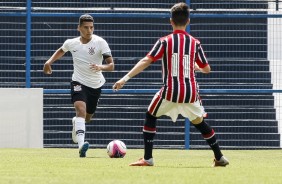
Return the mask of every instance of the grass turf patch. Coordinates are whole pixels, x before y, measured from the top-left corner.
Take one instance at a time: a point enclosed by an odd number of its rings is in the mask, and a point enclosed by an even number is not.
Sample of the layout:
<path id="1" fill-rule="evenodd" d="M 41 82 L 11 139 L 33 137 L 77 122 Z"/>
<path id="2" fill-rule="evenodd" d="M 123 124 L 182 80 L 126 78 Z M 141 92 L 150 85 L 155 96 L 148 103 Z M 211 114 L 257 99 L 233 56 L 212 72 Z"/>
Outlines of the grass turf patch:
<path id="1" fill-rule="evenodd" d="M 154 156 L 155 166 L 151 167 L 130 167 L 128 164 L 135 161 L 143 155 L 143 149 L 128 149 L 126 156 L 123 158 L 109 158 L 105 149 L 90 149 L 87 153 L 87 158 L 78 158 L 78 149 L 58 149 L 47 148 L 43 149 L 0 149 L 0 178 L 1 184 L 8 184 L 19 183 L 23 184 L 30 183 L 36 183 L 40 184 L 51 183 L 65 184 L 78 183 L 82 184 L 87 183 L 103 184 L 112 183 L 121 183 L 125 184 L 140 183 L 168 184 L 201 183 L 206 183 L 210 184 L 215 183 L 243 184 L 246 183 L 250 184 L 255 183 L 277 183 L 281 182 L 282 174 L 282 157 L 281 150 L 223 150 L 224 155 L 229 159 L 230 163 L 227 167 L 221 168 L 212 168 L 213 154 L 211 150 L 176 150 L 154 149 Z"/>

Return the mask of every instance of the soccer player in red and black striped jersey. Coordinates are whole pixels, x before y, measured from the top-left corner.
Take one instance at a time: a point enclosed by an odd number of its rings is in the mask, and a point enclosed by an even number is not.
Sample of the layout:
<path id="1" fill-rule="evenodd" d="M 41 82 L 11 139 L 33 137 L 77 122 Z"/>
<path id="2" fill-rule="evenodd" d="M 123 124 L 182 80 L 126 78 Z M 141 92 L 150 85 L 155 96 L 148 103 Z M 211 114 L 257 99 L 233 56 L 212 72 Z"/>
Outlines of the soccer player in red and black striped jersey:
<path id="1" fill-rule="evenodd" d="M 156 124 L 157 118 L 163 115 L 169 116 L 175 122 L 179 114 L 189 119 L 192 124 L 198 129 L 213 151 L 215 156 L 213 166 L 225 166 L 229 164 L 229 162 L 222 154 L 217 141 L 214 130 L 204 121 L 205 114 L 206 114 L 199 98 L 198 87 L 195 75 L 195 70 L 198 70 L 203 73 L 209 73 L 211 69 L 206 58 L 203 50 L 199 41 L 187 33 L 185 30 L 190 21 L 189 16 L 190 13 L 188 4 L 183 3 L 177 3 L 171 9 L 171 15 L 170 22 L 173 28 L 173 33 L 170 34 L 159 39 L 148 54 L 136 64 L 130 72 L 114 84 L 113 89 L 117 90 L 123 87 L 128 80 L 141 72 L 151 64 L 159 61 L 157 60 L 162 59 L 162 72 L 163 86 L 155 95 L 150 104 L 146 113 L 145 123 L 143 128 L 144 144 L 145 154 L 144 152 L 144 157 L 133 163 L 129 166 L 152 166 L 154 165 L 152 153 L 153 149 L 153 142 L 156 131 Z"/>

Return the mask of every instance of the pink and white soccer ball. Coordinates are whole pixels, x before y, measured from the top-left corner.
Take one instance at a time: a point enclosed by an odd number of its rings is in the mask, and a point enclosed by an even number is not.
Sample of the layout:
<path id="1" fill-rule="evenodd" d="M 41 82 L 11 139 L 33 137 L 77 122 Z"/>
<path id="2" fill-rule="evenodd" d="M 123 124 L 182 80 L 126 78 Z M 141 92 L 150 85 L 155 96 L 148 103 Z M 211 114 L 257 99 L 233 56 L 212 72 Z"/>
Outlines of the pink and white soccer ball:
<path id="1" fill-rule="evenodd" d="M 107 154 L 108 154 L 110 158 L 123 158 L 126 154 L 126 150 L 127 150 L 126 146 L 123 141 L 118 140 L 114 140 L 110 142 L 107 146 Z"/>

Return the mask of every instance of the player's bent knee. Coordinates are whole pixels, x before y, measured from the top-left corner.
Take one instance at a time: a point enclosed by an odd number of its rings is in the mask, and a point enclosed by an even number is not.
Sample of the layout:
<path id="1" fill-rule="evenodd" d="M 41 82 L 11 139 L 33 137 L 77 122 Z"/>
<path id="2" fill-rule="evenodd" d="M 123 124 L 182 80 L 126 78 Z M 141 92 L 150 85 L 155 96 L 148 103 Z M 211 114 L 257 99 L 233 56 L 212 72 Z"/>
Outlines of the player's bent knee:
<path id="1" fill-rule="evenodd" d="M 198 124 L 202 122 L 203 121 L 203 117 L 198 117 L 190 122 L 193 124 Z"/>
<path id="2" fill-rule="evenodd" d="M 156 123 L 157 117 L 156 117 L 152 115 L 148 112 L 146 112 L 146 116 L 145 123 L 144 125 L 148 127 L 155 128 L 156 127 Z"/>

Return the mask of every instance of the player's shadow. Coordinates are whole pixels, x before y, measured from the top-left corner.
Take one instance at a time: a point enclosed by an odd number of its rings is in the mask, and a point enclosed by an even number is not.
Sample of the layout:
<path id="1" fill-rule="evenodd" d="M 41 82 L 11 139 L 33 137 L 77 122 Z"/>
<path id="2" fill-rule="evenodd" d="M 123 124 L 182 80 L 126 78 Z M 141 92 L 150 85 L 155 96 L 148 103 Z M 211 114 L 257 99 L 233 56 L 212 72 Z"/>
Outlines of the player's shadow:
<path id="1" fill-rule="evenodd" d="M 207 169 L 211 169 L 214 167 L 208 166 L 153 166 L 155 167 L 162 168 L 166 168 L 181 169 L 197 169 L 202 168 L 200 169 L 206 168 Z"/>
<path id="2" fill-rule="evenodd" d="M 87 156 L 86 159 L 95 159 L 93 158 L 98 159 L 99 159 L 106 158 L 104 157 L 100 156 L 102 157 L 96 156 Z"/>

